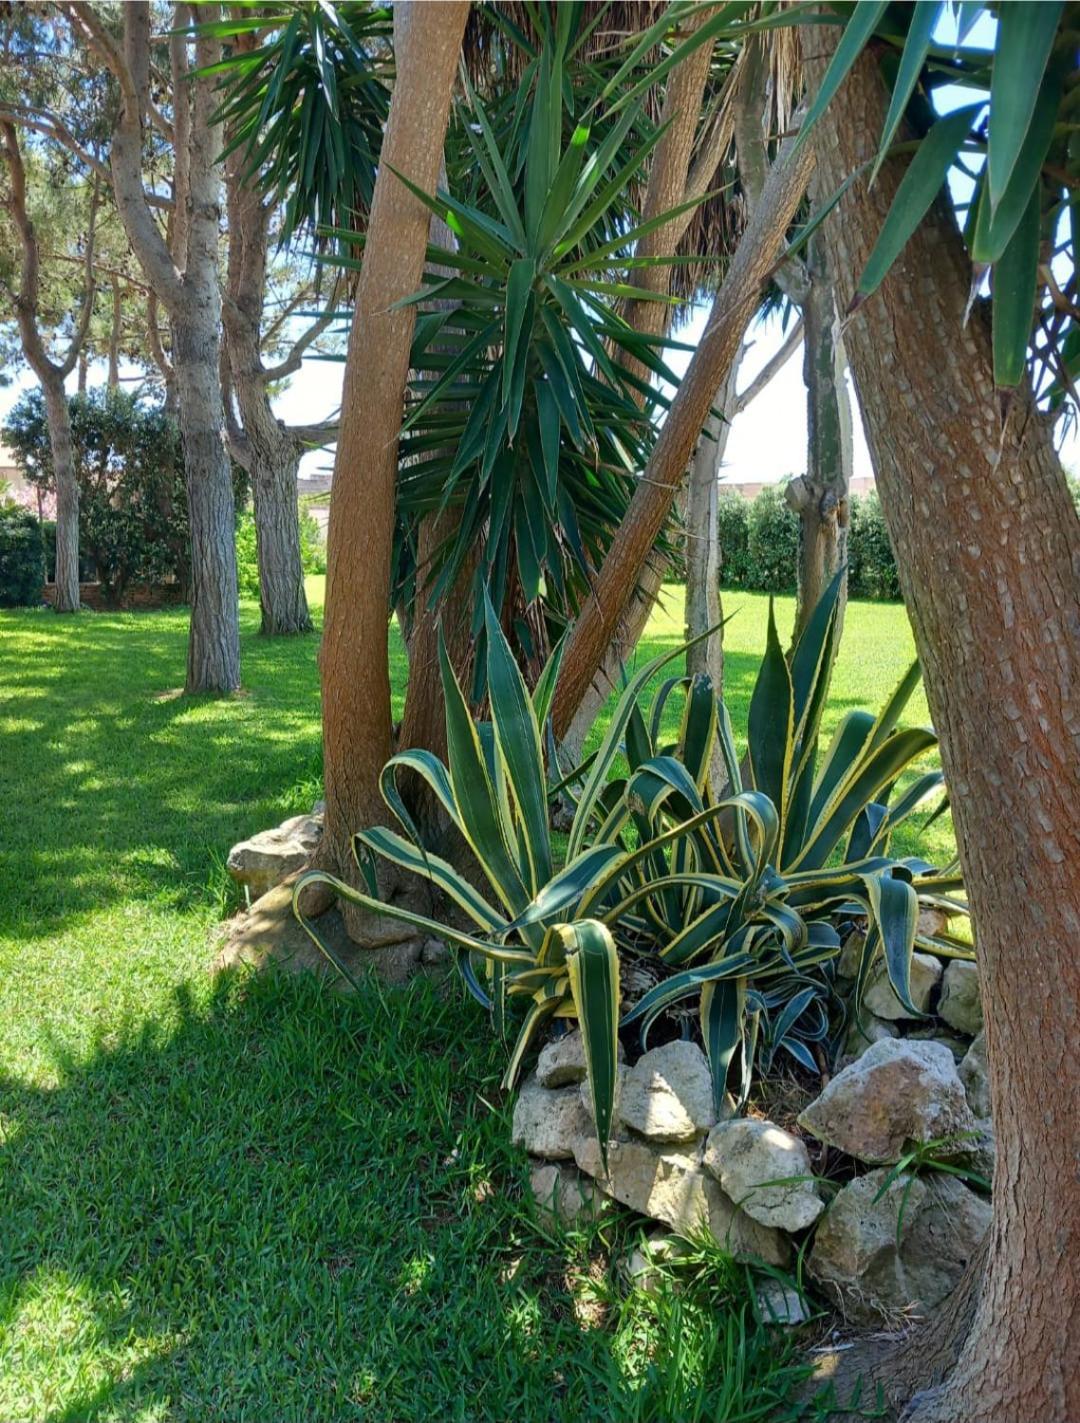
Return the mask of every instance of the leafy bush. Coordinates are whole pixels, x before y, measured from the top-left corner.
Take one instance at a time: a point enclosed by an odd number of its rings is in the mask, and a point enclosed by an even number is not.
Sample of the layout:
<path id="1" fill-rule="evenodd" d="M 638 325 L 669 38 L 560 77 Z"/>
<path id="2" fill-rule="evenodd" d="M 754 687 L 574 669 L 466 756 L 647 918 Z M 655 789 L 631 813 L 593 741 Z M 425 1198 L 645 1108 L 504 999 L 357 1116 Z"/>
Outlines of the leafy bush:
<path id="1" fill-rule="evenodd" d="M 794 591 L 797 579 L 799 524 L 798 515 L 787 505 L 782 485 L 766 485 L 749 506 L 747 528 L 747 587 L 759 591 L 778 593 Z"/>
<path id="2" fill-rule="evenodd" d="M 239 594 L 241 598 L 257 600 L 260 596 L 256 533 L 253 512 L 245 510 L 237 517 L 236 534 L 236 548 Z M 301 560 L 304 574 L 326 573 L 325 547 L 318 522 L 302 508 L 299 515 Z"/>
<path id="3" fill-rule="evenodd" d="M 875 599 L 897 599 L 901 596 L 895 557 L 889 539 L 879 498 L 874 490 L 865 495 L 852 499 L 848 541 L 849 589 L 852 596 Z"/>
<path id="4" fill-rule="evenodd" d="M 718 541 L 720 556 L 720 579 L 724 587 L 748 587 L 749 567 L 749 502 L 735 491 L 720 492 L 717 505 Z"/>
<path id="5" fill-rule="evenodd" d="M 28 510 L 13 504 L 0 506 L 0 607 L 34 606 L 42 600 L 45 568 L 43 544 L 40 521 Z"/>
<path id="6" fill-rule="evenodd" d="M 840 580 L 836 578 L 809 622 L 788 666 L 770 613 L 768 643 L 749 708 L 745 773 L 727 711 L 705 678 L 673 677 L 663 684 L 646 716 L 637 701 L 646 685 L 683 650 L 675 648 L 642 668 L 624 689 L 598 752 L 568 780 L 579 787 L 564 866 L 557 869 L 547 810 L 549 798 L 567 787 L 548 785 L 541 735 L 558 670 L 557 652 L 530 697 L 489 603 L 486 610 L 486 658 L 492 722 L 475 725 L 443 647 L 440 652 L 447 725 L 448 764 L 426 751 L 410 750 L 393 757 L 383 773 L 383 796 L 406 834 L 378 826 L 360 831 L 353 840 L 368 892 L 356 890 L 319 870 L 298 879 L 293 905 L 309 883 L 327 883 L 341 897 L 449 941 L 467 986 L 495 1015 L 500 1031 L 511 1005 L 523 999 L 525 1008 L 504 1081 L 511 1087 L 538 1029 L 556 1015 L 580 1020 L 599 1139 L 604 1146 L 613 1111 L 618 1032 L 635 1028 L 644 1047 L 650 1027 L 689 997 L 696 1001 L 718 1104 L 732 1076 L 744 1102 L 755 1063 L 767 1070 L 780 1048 L 813 1072 L 811 1045 L 825 1041 L 847 1010 L 834 985 L 841 924 L 858 915 L 869 923 L 852 1006 L 857 1011 L 870 965 L 882 954 L 894 989 L 915 1017 L 908 978 L 914 944 L 959 957 L 969 952 L 954 941 L 918 937 L 918 905 L 940 903 L 962 888 L 956 872 L 889 858 L 890 834 L 942 783 L 939 771 L 924 773 L 890 805 L 897 779 L 936 741 L 932 731 L 898 728 L 899 717 L 919 678 L 915 663 L 878 717 L 856 710 L 845 715 L 820 763 L 818 740 L 833 656 Z M 398 788 L 398 772 L 422 778 L 473 851 L 492 891 L 489 897 L 423 843 Z M 468 931 L 377 898 L 376 856 L 426 879 L 476 927 Z M 633 963 L 653 984 L 619 1021 L 622 968 Z M 680 730 L 674 744 L 661 736 L 664 709 L 674 694 L 685 698 Z M 718 744 L 729 779 L 728 795 L 714 803 L 708 773 Z M 352 975 L 296 909 L 309 935 L 346 977 Z"/>
<path id="7" fill-rule="evenodd" d="M 96 390 L 69 400 L 74 456 L 80 499 L 80 563 L 88 572 L 91 559 L 107 597 L 120 597 L 129 583 L 177 580 L 186 588 L 189 572 L 189 529 L 181 443 L 177 423 L 159 407 L 147 405 L 126 392 Z M 46 413 L 39 389 L 25 394 L 9 414 L 3 433 L 28 481 L 51 489 L 53 477 Z M 237 498 L 242 500 L 246 486 L 243 473 L 234 470 Z"/>

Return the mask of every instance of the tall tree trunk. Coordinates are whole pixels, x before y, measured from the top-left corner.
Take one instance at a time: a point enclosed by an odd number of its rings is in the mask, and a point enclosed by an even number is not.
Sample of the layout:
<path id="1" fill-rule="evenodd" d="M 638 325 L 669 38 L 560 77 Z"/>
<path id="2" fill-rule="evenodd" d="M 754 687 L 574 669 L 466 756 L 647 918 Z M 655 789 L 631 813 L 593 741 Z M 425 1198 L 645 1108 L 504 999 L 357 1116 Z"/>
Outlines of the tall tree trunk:
<path id="1" fill-rule="evenodd" d="M 665 90 L 661 121 L 667 128 L 652 160 L 641 220 L 653 220 L 704 189 L 699 174 L 692 174 L 695 141 L 714 45 L 712 41 L 703 43 L 672 71 Z M 585 738 L 613 688 L 619 686 L 624 665 L 630 660 L 661 591 L 669 560 L 654 549 L 639 571 L 636 590 L 610 626 L 608 645 L 588 684 L 579 691 L 576 706 L 565 708 L 559 735 L 568 764 L 578 762 Z M 656 336 L 666 334 L 671 320 L 671 307 L 661 302 L 629 298 L 621 314 L 637 331 Z M 645 235 L 635 255 L 643 257 L 665 257 L 674 255 L 690 217 L 686 213 Z M 634 268 L 630 283 L 643 291 L 665 295 L 670 289 L 670 269 L 664 265 Z M 650 372 L 639 362 L 624 358 L 624 363 L 635 377 L 648 381 Z M 687 30 L 695 29 L 708 18 L 709 10 L 704 7 L 688 19 Z M 715 170 L 720 155 L 710 152 L 709 177 Z M 634 398 L 643 406 L 643 393 Z"/>
<path id="2" fill-rule="evenodd" d="M 122 294 L 118 279 L 113 277 L 111 291 L 111 320 L 108 353 L 107 388 L 113 392 L 119 388 L 119 352 L 122 330 Z"/>
<path id="3" fill-rule="evenodd" d="M 927 1330 L 926 1347 L 947 1339 L 954 1347 L 955 1369 L 912 1402 L 910 1417 L 920 1423 L 1073 1423 L 1080 1415 L 1080 1154 L 1075 1103 L 1080 1086 L 1080 977 L 1076 949 L 1080 920 L 1080 527 L 1046 421 L 1024 393 L 1016 399 L 1004 424 L 994 385 L 989 327 L 981 309 L 963 322 L 971 272 L 952 215 L 941 201 L 917 232 L 879 291 L 850 321 L 845 334 L 882 503 L 915 636 L 942 755 L 977 936 L 997 1141 L 992 1220 L 983 1285 L 968 1328 L 970 1296 L 960 1292 Z M 872 58 L 861 59 L 824 116 L 817 133 L 819 199 L 872 156 L 889 98 Z M 905 169 L 891 160 L 872 189 L 857 182 L 823 228 L 842 308 L 850 299 Z M 810 87 L 819 83 L 837 38 L 831 28 L 809 34 L 807 68 Z"/>
<path id="4" fill-rule="evenodd" d="M 80 605 L 79 554 L 79 491 L 75 472 L 69 407 L 62 377 L 49 373 L 42 379 L 57 500 L 55 569 L 55 608 L 57 612 L 78 612 Z"/>
<path id="5" fill-rule="evenodd" d="M 60 360 L 52 360 L 39 326 L 40 251 L 35 227 L 29 213 L 26 176 L 16 128 L 10 120 L 0 121 L 0 153 L 8 173 L 8 191 L 4 203 L 20 239 L 21 261 L 19 288 L 14 295 L 15 314 L 25 358 L 41 384 L 44 395 L 57 498 L 56 536 L 55 607 L 58 612 L 79 611 L 79 494 L 74 467 L 70 415 L 64 384 L 83 352 L 93 309 L 95 289 L 93 269 L 94 237 L 99 198 L 98 180 L 95 176 L 89 214 L 89 228 L 84 255 L 84 289 L 81 310 L 65 356 Z"/>
<path id="6" fill-rule="evenodd" d="M 393 748 L 387 637 L 399 435 L 416 309 L 393 307 L 420 285 L 428 237 L 428 212 L 395 175 L 394 168 L 428 192 L 435 187 L 441 164 L 452 89 L 469 5 L 461 0 L 435 5 L 405 0 L 394 7 L 396 78 L 373 200 L 347 355 L 329 524 L 325 627 L 320 659 L 323 697 L 324 773 L 327 813 L 320 859 L 342 876 L 353 878 L 350 835 L 383 815 L 378 777 Z M 361 919 L 349 918 L 350 932 L 363 941 L 371 930 Z"/>
<path id="7" fill-rule="evenodd" d="M 216 278 L 201 305 L 185 303 L 185 312 L 173 318 L 173 345 L 191 539 L 191 612 L 185 692 L 234 691 L 240 684 L 237 568 L 235 542 L 235 503 L 230 462 L 223 441 L 224 417 L 218 367 L 220 356 L 219 303 Z"/>
<path id="8" fill-rule="evenodd" d="M 284 431 L 280 431 L 282 438 L 264 452 L 257 440 L 253 440 L 251 478 L 260 590 L 261 634 L 271 636 L 295 635 L 310 632 L 312 625 L 306 597 L 300 541 L 297 480 L 300 454 L 299 447 Z"/>
<path id="9" fill-rule="evenodd" d="M 611 637 L 626 612 L 686 473 L 688 463 L 715 394 L 740 351 L 745 330 L 759 302 L 762 286 L 779 254 L 784 235 L 801 200 L 813 162 L 808 144 L 793 154 L 786 143 L 743 236 L 713 306 L 709 321 L 670 409 L 646 469 L 570 637 L 552 709 L 555 735 L 564 737 L 604 658 Z"/>
<path id="10" fill-rule="evenodd" d="M 262 325 L 266 291 L 270 209 L 246 172 L 247 158 L 239 147 L 226 158 L 227 209 L 230 238 L 224 311 L 227 359 L 243 426 L 253 501 L 260 591 L 261 631 L 265 636 L 293 635 L 309 632 L 312 626 L 306 598 L 300 543 L 297 477 L 302 444 L 274 415 L 268 391 L 273 374 L 262 363 Z M 237 38 L 238 50 L 251 52 L 258 46 L 258 37 L 251 33 Z M 280 370 L 285 375 L 300 366 L 302 348 Z"/>
<path id="11" fill-rule="evenodd" d="M 716 413 L 710 413 L 692 459 L 688 484 L 686 515 L 686 584 L 685 633 L 688 640 L 698 637 L 712 627 L 717 631 L 688 650 L 686 658 L 688 675 L 709 675 L 718 696 L 723 689 L 723 644 L 719 627 L 721 608 L 719 587 L 722 555 L 718 535 L 718 481 L 736 405 L 736 387 L 744 349 L 740 350 L 713 401 Z"/>
<path id="12" fill-rule="evenodd" d="M 849 516 L 849 498 L 852 457 L 852 418 L 846 382 L 845 361 L 833 281 L 824 244 L 819 234 L 811 240 L 807 266 L 808 281 L 801 305 L 804 327 L 804 383 L 806 388 L 808 440 L 806 474 L 789 483 L 785 496 L 799 515 L 798 594 L 794 637 L 799 636 L 833 576 L 846 563 Z"/>
<path id="13" fill-rule="evenodd" d="M 210 70 L 221 57 L 221 41 L 203 29 L 195 38 L 193 70 L 185 30 L 192 20 L 209 24 L 218 16 L 218 5 L 175 4 L 169 46 L 171 69 L 174 203 L 168 241 L 159 229 L 143 182 L 143 130 L 152 117 L 150 7 L 141 0 L 123 6 L 123 42 L 119 47 L 93 5 L 70 0 L 66 12 L 119 82 L 120 102 L 110 155 L 115 201 L 127 236 L 154 293 L 169 312 L 172 330 L 172 362 L 183 442 L 191 540 L 192 607 L 185 692 L 232 692 L 240 683 L 238 611 L 235 550 L 235 517 L 230 464 L 224 442 L 224 412 L 219 374 L 221 303 L 218 268 L 221 197 L 217 160 L 221 150 L 220 99 Z M 149 312 L 152 343 L 156 335 L 156 316 Z"/>

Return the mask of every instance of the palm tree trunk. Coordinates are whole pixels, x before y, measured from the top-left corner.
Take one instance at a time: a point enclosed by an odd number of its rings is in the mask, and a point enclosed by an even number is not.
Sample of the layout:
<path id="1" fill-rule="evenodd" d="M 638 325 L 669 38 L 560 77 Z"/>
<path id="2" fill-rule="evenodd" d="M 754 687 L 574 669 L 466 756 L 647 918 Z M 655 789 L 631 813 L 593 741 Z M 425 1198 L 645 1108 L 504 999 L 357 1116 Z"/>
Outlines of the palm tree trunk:
<path id="1" fill-rule="evenodd" d="M 438 178 L 454 80 L 468 8 L 461 0 L 436 5 L 408 0 L 394 7 L 396 78 L 371 213 L 347 356 L 329 525 L 325 626 L 320 661 L 322 673 L 326 826 L 319 858 L 341 875 L 353 878 L 350 835 L 382 815 L 378 777 L 393 748 L 387 640 L 399 433 L 415 318 L 415 308 L 394 309 L 394 303 L 414 292 L 420 284 L 428 236 L 427 211 L 394 174 L 396 168 L 424 190 L 432 190 Z M 350 932 L 362 940 L 369 931 L 365 923 L 349 920 Z"/>
<path id="2" fill-rule="evenodd" d="M 981 1288 L 972 1309 L 973 1282 L 955 1296 L 914 1347 L 937 1352 L 936 1376 L 944 1373 L 943 1340 L 956 1367 L 911 1402 L 912 1423 L 1014 1423 L 1021 1418 L 1060 1423 L 1080 1418 L 1080 1194 L 1075 1100 L 1080 1089 L 1080 973 L 1076 951 L 1080 911 L 1080 830 L 1075 809 L 1080 800 L 1080 526 L 1046 421 L 1023 392 L 1005 419 L 994 386 L 989 325 L 978 308 L 964 324 L 971 266 L 943 199 L 919 229 L 879 291 L 851 320 L 845 334 L 881 498 L 938 732 L 977 937 L 997 1139 L 993 1218 Z M 889 99 L 873 57 L 862 58 L 825 114 L 818 132 L 817 197 L 831 193 L 873 153 Z M 857 182 L 823 228 L 843 310 L 851 297 L 905 169 L 886 162 L 873 189 Z M 832 28 L 808 32 L 808 84 L 818 84 L 837 41 Z"/>

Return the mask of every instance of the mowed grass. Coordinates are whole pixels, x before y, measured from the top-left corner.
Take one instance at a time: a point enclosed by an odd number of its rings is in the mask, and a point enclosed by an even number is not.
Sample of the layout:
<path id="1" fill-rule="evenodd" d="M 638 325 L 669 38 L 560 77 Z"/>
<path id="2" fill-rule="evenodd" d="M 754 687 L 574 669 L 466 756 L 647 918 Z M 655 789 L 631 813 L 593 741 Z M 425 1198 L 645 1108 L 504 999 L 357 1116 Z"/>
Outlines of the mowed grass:
<path id="1" fill-rule="evenodd" d="M 233 841 L 312 805 L 320 779 L 317 636 L 277 643 L 258 638 L 256 610 L 243 609 L 244 694 L 230 699 L 181 699 L 187 619 L 182 612 L 57 618 L 47 613 L 0 613 L 0 1307 L 0 1418 L 5 1422 L 317 1423 L 321 1420 L 791 1418 L 784 1349 L 752 1323 L 745 1274 L 712 1257 L 693 1265 L 689 1290 L 651 1295 L 625 1286 L 615 1265 L 638 1229 L 622 1216 L 577 1237 L 542 1228 L 528 1205 L 523 1158 L 508 1145 L 508 1106 L 498 1090 L 503 1055 L 481 1014 L 455 990 L 441 998 L 428 983 L 346 999 L 314 983 L 248 975 L 211 977 L 211 929 L 238 902 L 222 864 Z M 853 607 L 836 680 L 836 709 L 883 698 L 912 653 L 901 608 Z M 764 629 L 764 599 L 729 597 L 728 675 L 733 717 L 741 722 Z M 681 615 L 673 589 L 641 655 L 679 641 Z M 399 712 L 405 658 L 391 635 Z"/>

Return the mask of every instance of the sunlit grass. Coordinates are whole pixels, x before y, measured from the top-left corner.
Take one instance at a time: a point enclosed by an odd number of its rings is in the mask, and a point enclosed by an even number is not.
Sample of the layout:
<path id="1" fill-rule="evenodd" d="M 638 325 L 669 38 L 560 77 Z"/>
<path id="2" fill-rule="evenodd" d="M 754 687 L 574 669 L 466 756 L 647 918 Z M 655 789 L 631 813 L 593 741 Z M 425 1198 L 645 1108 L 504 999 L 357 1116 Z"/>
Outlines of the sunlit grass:
<path id="1" fill-rule="evenodd" d="M 508 1146 L 507 1109 L 497 1089 L 503 1054 L 478 1009 L 421 982 L 407 992 L 342 998 L 311 982 L 210 977 L 212 926 L 238 903 L 222 864 L 233 841 L 309 807 L 321 788 L 317 636 L 274 642 L 258 638 L 256 608 L 243 609 L 244 694 L 230 699 L 176 697 L 183 675 L 187 621 L 182 611 L 59 618 L 47 613 L 0 613 L 0 1353 L 0 1417 L 3 1423 L 156 1420 L 166 1423 L 338 1423 L 342 1420 L 744 1418 L 778 1381 L 786 1350 L 765 1341 L 745 1312 L 745 1274 L 716 1275 L 709 1294 L 629 1291 L 609 1264 L 633 1228 L 621 1219 L 571 1240 L 539 1229 L 525 1203 L 522 1159 Z M 878 705 L 912 654 L 901 608 L 851 608 L 832 715 L 852 704 Z M 764 599 L 728 598 L 728 688 L 739 726 L 764 633 Z M 640 656 L 680 639 L 681 612 L 673 589 Z M 600 1311 L 581 1321 L 576 1291 L 600 1269 Z M 395 631 L 390 636 L 399 714 L 405 659 Z M 322 579 L 311 579 L 312 605 L 321 608 Z"/>

